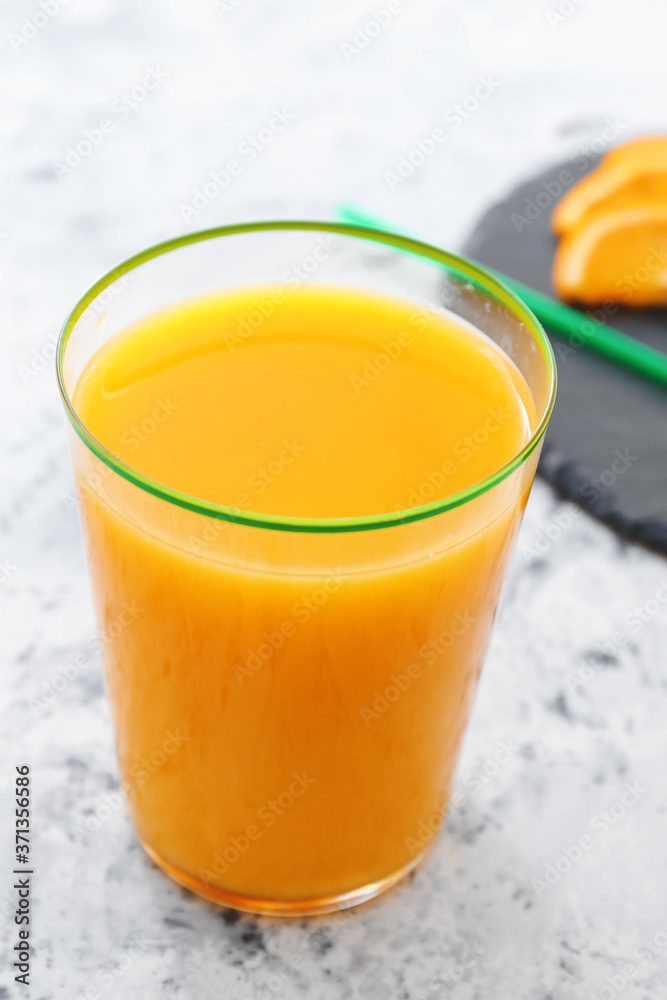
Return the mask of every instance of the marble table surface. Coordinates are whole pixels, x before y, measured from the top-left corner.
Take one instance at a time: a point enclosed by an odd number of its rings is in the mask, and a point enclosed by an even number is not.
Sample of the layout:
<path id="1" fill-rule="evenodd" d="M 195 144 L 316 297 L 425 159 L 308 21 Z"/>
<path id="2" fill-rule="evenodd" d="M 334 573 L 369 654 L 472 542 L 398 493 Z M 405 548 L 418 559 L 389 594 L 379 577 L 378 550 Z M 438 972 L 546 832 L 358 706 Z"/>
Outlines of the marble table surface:
<path id="1" fill-rule="evenodd" d="M 109 714 L 97 653 L 64 683 L 63 667 L 89 648 L 94 622 L 77 518 L 68 501 L 72 484 L 53 370 L 53 341 L 70 306 L 90 282 L 124 256 L 175 233 L 254 217 L 331 217 L 337 201 L 348 200 L 434 242 L 456 249 L 479 214 L 523 176 L 590 145 L 612 117 L 628 136 L 664 127 L 666 11 L 658 2 L 613 0 L 400 2 L 310 4 L 303 0 L 140 0 L 132 5 L 116 0 L 4 0 L 1 17 L 0 219 L 1 443 L 0 591 L 2 648 L 0 814 L 0 997 L 224 1000 L 495 998 L 511 1000 L 635 1000 L 667 996 L 667 735 L 667 565 L 663 559 L 622 541 L 537 483 L 530 501 L 456 780 L 462 798 L 424 865 L 385 897 L 335 918 L 281 921 L 217 910 L 170 883 L 142 854 L 120 799 Z M 30 762 L 33 778 L 33 958 L 30 990 L 13 982 L 13 768 Z M 192 214 L 195 192 L 269 122 L 277 109 L 290 119 L 225 188 Z M 406 179 L 393 180 L 399 161 L 439 126 L 447 139 Z"/>

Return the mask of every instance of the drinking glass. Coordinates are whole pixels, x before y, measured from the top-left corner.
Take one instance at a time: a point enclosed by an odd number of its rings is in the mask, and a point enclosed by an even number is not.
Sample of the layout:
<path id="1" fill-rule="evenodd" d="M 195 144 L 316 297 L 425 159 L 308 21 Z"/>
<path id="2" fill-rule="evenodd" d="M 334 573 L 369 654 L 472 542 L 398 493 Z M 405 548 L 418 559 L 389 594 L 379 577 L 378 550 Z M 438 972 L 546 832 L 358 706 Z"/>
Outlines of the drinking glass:
<path id="1" fill-rule="evenodd" d="M 67 318 L 58 346 L 57 364 L 113 718 L 122 788 L 140 841 L 149 856 L 176 881 L 209 900 L 251 912 L 296 915 L 330 911 L 365 901 L 393 885 L 420 861 L 445 815 L 458 755 L 508 564 L 554 401 L 555 365 L 547 337 L 525 305 L 496 279 L 468 260 L 411 239 L 350 225 L 308 222 L 269 222 L 212 229 L 163 242 L 120 264 L 88 290 Z M 281 517 L 210 503 L 150 479 L 104 447 L 82 422 L 72 398 L 83 368 L 108 339 L 148 315 L 196 296 L 262 285 L 279 290 L 318 285 L 402 299 L 418 317 L 446 311 L 483 331 L 514 362 L 529 388 L 537 415 L 527 445 L 485 479 L 440 500 L 426 471 L 405 509 L 352 518 Z M 237 336 L 248 337 L 263 323 L 272 300 L 259 298 L 255 309 L 238 319 Z M 147 436 L 161 417 L 156 411 L 141 426 Z"/>

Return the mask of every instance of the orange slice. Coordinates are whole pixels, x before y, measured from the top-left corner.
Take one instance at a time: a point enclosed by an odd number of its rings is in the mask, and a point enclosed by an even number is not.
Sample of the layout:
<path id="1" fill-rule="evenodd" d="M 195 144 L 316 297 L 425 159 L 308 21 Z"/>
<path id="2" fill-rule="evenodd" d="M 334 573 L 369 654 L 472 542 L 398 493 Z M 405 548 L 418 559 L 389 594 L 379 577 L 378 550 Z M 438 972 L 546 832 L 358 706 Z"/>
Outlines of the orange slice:
<path id="1" fill-rule="evenodd" d="M 605 156 L 598 167 L 569 190 L 558 203 L 552 215 L 552 228 L 555 234 L 560 235 L 577 225 L 591 210 L 603 207 L 616 207 L 616 198 L 620 199 L 618 207 L 629 204 L 634 200 L 665 200 L 667 187 L 667 136 L 643 138 L 617 147 Z"/>
<path id="2" fill-rule="evenodd" d="M 661 135 L 654 135 L 637 138 L 616 146 L 604 155 L 602 162 L 605 165 L 614 165 L 624 162 L 631 162 L 640 163 L 643 167 L 650 168 L 667 167 L 667 136 Z"/>
<path id="3" fill-rule="evenodd" d="M 564 235 L 557 249 L 553 272 L 554 288 L 562 299 L 594 306 L 609 300 L 633 306 L 667 305 L 667 204 L 649 203 L 612 211 L 597 211 L 590 213 Z"/>
<path id="4" fill-rule="evenodd" d="M 667 206 L 667 166 L 664 170 L 644 172 L 629 176 L 618 170 L 607 170 L 603 176 L 591 174 L 581 182 L 582 189 L 574 188 L 560 201 L 553 214 L 552 221 L 553 231 L 562 235 L 587 218 L 592 213 L 612 213 L 626 208 L 661 204 Z M 590 179 L 591 182 L 584 191 L 583 184 Z M 576 193 L 576 198 L 569 198 Z"/>

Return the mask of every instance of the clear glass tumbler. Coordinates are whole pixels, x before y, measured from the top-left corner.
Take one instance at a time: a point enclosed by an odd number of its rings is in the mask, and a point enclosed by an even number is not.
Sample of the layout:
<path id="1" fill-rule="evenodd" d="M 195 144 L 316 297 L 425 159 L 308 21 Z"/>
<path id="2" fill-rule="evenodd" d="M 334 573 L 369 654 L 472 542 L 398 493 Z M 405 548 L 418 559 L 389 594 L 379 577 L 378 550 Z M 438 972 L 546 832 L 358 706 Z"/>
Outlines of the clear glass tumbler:
<path id="1" fill-rule="evenodd" d="M 122 784 L 139 839 L 150 857 L 175 880 L 209 900 L 251 912 L 297 914 L 324 912 L 360 903 L 387 889 L 420 861 L 445 813 L 457 759 L 501 590 L 555 396 L 555 364 L 548 340 L 534 316 L 507 288 L 474 264 L 439 249 L 398 236 L 346 225 L 302 222 L 273 222 L 213 229 L 161 243 L 116 267 L 85 294 L 65 323 L 56 356 L 60 388 L 69 423 L 71 452 L 97 611 Z M 151 480 L 105 449 L 83 424 L 72 401 L 78 378 L 90 358 L 111 337 L 142 317 L 196 295 L 258 285 L 292 288 L 311 283 L 399 297 L 417 310 L 446 309 L 478 327 L 512 359 L 530 388 L 537 416 L 529 441 L 512 460 L 460 494 L 433 503 L 425 482 L 410 509 L 352 519 L 280 518 L 208 503 Z"/>

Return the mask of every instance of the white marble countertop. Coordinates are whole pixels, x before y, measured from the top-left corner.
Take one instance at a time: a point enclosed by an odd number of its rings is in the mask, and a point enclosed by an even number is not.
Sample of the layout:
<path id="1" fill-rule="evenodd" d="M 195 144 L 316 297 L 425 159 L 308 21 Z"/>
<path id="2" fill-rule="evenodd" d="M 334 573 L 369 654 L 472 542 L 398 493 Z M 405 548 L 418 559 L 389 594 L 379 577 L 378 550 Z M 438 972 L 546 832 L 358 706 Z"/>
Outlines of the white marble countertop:
<path id="1" fill-rule="evenodd" d="M 125 255 L 177 232 L 255 217 L 330 217 L 338 200 L 350 201 L 434 242 L 456 248 L 483 209 L 523 176 L 592 142 L 611 116 L 629 135 L 664 127 L 666 9 L 656 0 L 604 0 L 400 2 L 309 4 L 303 0 L 141 0 L 129 5 L 117 0 L 5 0 L 1 15 L 0 302 L 3 489 L 0 546 L 3 663 L 0 796 L 0 998 L 164 998 L 425 1000 L 445 996 L 509 1000 L 634 1000 L 667 996 L 667 785 L 665 777 L 667 698 L 667 613 L 654 599 L 667 574 L 666 561 L 621 541 L 584 515 L 577 517 L 539 481 L 533 493 L 466 741 L 456 789 L 464 795 L 429 857 L 414 875 L 382 899 L 335 918 L 284 922 L 217 911 L 168 882 L 142 854 L 116 792 L 118 781 L 110 722 L 97 655 L 67 684 L 57 679 L 95 631 L 77 518 L 62 500 L 73 489 L 53 368 L 53 342 L 67 310 L 91 281 Z M 13 982 L 12 767 L 26 760 L 33 767 L 33 960 L 30 992 Z M 269 122 L 275 108 L 295 117 L 195 216 L 183 211 L 203 183 Z M 448 138 L 404 184 L 389 181 L 402 155 L 440 125 Z M 485 79 L 489 93 L 466 118 L 456 111 Z M 382 29 L 369 28 L 374 12 L 386 10 Z M 91 151 L 72 156 L 88 131 Z M 535 558 L 534 540 L 551 538 Z"/>

